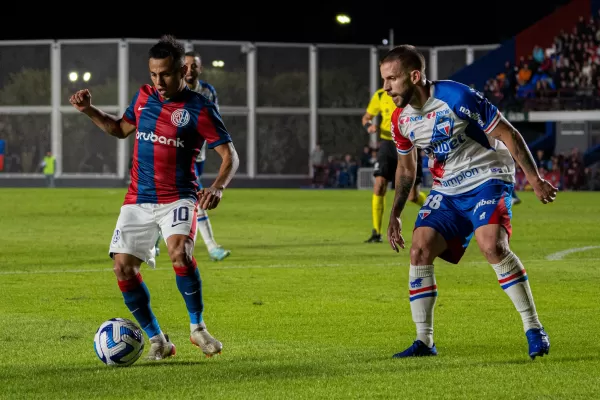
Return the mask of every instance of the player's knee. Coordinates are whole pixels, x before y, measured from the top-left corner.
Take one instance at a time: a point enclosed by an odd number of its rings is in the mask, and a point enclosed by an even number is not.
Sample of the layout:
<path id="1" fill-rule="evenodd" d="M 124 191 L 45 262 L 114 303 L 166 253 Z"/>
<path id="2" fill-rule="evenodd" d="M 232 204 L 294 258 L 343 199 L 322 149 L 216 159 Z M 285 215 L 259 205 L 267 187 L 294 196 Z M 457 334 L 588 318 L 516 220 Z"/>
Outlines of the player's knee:
<path id="1" fill-rule="evenodd" d="M 484 242 L 479 245 L 481 251 L 485 257 L 490 263 L 495 264 L 500 262 L 510 253 L 510 249 L 507 242 L 503 240 L 490 240 Z"/>
<path id="2" fill-rule="evenodd" d="M 120 258 L 116 257 L 113 266 L 113 270 L 118 280 L 128 280 L 132 278 L 137 274 L 138 270 L 135 265 L 133 265 Z"/>
<path id="3" fill-rule="evenodd" d="M 190 263 L 192 258 L 188 256 L 183 246 L 177 246 L 179 247 L 175 248 L 169 252 L 170 257 L 173 264 L 180 265 L 187 265 L 189 261 Z"/>
<path id="4" fill-rule="evenodd" d="M 169 248 L 169 255 L 173 264 L 173 265 L 188 266 L 193 265 L 193 241 L 189 240 L 185 240 L 176 243 L 176 244 Z"/>
<path id="5" fill-rule="evenodd" d="M 429 265 L 433 263 L 435 256 L 430 248 L 424 243 L 417 242 L 413 242 L 410 252 L 411 265 Z"/>
<path id="6" fill-rule="evenodd" d="M 174 265 L 191 265 L 192 260 L 193 256 L 194 247 L 194 243 L 193 239 L 186 235 L 175 234 L 170 236 L 167 240 L 167 247 L 169 256 L 171 260 Z"/>

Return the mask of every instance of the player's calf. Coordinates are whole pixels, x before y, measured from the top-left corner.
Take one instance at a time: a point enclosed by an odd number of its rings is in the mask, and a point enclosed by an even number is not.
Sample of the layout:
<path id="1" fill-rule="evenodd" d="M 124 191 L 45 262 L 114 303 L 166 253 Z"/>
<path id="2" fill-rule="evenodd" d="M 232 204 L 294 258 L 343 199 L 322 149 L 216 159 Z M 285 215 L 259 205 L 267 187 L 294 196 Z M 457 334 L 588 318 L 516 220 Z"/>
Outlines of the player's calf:
<path id="1" fill-rule="evenodd" d="M 548 354 L 550 345 L 547 335 L 542 326 L 537 313 L 526 270 L 517 256 L 510 251 L 500 262 L 492 266 L 497 275 L 499 285 L 511 300 L 522 319 L 524 331 L 525 331 L 529 346 L 528 354 L 533 359 L 538 356 L 542 356 Z"/>
<path id="2" fill-rule="evenodd" d="M 195 259 L 192 258 L 192 262 L 191 265 L 175 265 L 173 266 L 176 276 L 176 284 L 184 300 L 190 319 L 191 328 L 193 329 L 199 325 L 202 321 L 203 306 L 202 283 Z"/>
<path id="3" fill-rule="evenodd" d="M 122 293 L 125 304 L 150 339 L 164 340 L 164 336 L 150 305 L 150 293 L 139 272 L 139 267 L 138 262 L 135 257 L 125 254 L 115 254 L 114 270 L 118 280 L 118 286 Z"/>
<path id="4" fill-rule="evenodd" d="M 500 286 L 512 301 L 516 309 L 520 313 L 523 323 L 525 333 L 531 329 L 541 329 L 542 327 L 538 317 L 530 286 L 528 280 L 528 276 L 526 271 L 519 259 L 514 253 L 510 252 L 500 263 L 492 264 L 492 266 L 497 275 Z"/>

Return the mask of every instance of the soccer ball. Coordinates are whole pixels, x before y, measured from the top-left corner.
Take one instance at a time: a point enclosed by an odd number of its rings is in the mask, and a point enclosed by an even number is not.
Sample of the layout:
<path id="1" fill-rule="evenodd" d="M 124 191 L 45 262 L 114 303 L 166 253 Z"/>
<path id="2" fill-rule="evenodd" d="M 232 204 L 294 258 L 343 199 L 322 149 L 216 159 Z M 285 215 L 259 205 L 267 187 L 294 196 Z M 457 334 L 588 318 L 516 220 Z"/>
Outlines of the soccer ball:
<path id="1" fill-rule="evenodd" d="M 96 332 L 94 339 L 94 349 L 99 359 L 108 366 L 129 366 L 139 359 L 144 349 L 144 339 L 142 331 L 133 321 L 121 318 L 113 318 L 103 323 Z"/>

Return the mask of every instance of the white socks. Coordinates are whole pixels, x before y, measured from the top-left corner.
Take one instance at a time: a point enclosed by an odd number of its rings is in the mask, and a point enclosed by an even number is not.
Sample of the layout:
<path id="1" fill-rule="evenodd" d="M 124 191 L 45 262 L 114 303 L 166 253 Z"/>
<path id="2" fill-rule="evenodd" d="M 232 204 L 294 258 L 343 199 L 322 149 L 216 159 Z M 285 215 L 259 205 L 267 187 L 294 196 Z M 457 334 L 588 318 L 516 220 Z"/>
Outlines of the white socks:
<path id="1" fill-rule="evenodd" d="M 409 285 L 410 303 L 412 318 L 416 325 L 417 335 L 417 340 L 420 340 L 429 347 L 433 347 L 433 311 L 437 296 L 437 287 L 434 274 L 434 265 L 429 265 L 415 266 L 411 264 L 409 272 Z"/>
<path id="2" fill-rule="evenodd" d="M 411 264 L 409 272 L 409 283 L 410 303 L 412 318 L 416 326 L 417 338 L 429 347 L 433 347 L 433 322 L 434 308 L 437 296 L 437 288 L 433 265 L 426 265 L 416 266 Z M 538 318 L 526 272 L 518 257 L 512 251 L 506 258 L 499 263 L 492 266 L 498 277 L 499 284 L 512 301 L 522 318 L 524 331 L 535 328 L 543 328 Z"/>
<path id="3" fill-rule="evenodd" d="M 214 239 L 213 234 L 212 228 L 206 210 L 198 209 L 197 219 L 198 231 L 199 231 L 209 252 L 218 246 Z"/>
<path id="4" fill-rule="evenodd" d="M 521 315 L 525 332 L 533 328 L 543 328 L 538 318 L 526 271 L 520 260 L 514 253 L 510 252 L 499 264 L 491 264 L 498 277 L 499 284 L 515 305 L 516 309 Z"/>

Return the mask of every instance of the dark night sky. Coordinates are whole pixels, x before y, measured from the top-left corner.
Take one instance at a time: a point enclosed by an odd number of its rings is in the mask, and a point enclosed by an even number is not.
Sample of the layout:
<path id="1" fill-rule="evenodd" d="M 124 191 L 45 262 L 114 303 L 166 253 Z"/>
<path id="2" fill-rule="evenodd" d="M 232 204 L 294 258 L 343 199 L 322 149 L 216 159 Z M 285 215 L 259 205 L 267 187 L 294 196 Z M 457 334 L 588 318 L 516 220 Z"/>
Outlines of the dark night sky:
<path id="1" fill-rule="evenodd" d="M 181 17 L 169 17 L 168 2 L 146 2 L 138 8 L 132 3 L 118 6 L 91 2 L 77 3 L 74 9 L 65 4 L 60 10 L 48 8 L 47 12 L 56 15 L 45 22 L 22 24 L 16 29 L 7 23 L 0 25 L 0 39 L 87 38 L 109 38 L 132 37 L 155 38 L 164 33 L 171 33 L 182 39 L 255 41 L 318 43 L 346 43 L 379 44 L 392 27 L 395 32 L 395 43 L 409 43 L 423 46 L 498 43 L 511 37 L 568 1 L 564 0 L 542 1 L 522 0 L 445 2 L 446 8 L 429 1 L 421 10 L 413 11 L 418 1 L 375 2 L 339 1 L 322 1 L 318 7 L 311 7 L 309 2 L 275 2 L 269 7 L 267 2 L 254 2 L 252 8 L 245 2 L 238 7 L 230 0 L 226 2 L 221 6 L 216 6 L 217 2 L 207 3 L 205 7 L 202 2 L 172 2 L 183 6 Z M 347 13 L 352 19 L 351 25 L 341 26 L 334 21 L 336 13 Z M 3 20 L 8 21 L 18 18 L 23 20 L 22 8 L 18 14 L 10 15 L 10 11 L 3 12 Z M 190 12 L 199 17 L 190 20 Z M 418 16 L 424 22 L 417 23 Z M 144 16 L 135 19 L 135 14 Z M 41 15 L 47 11 L 40 9 Z"/>

